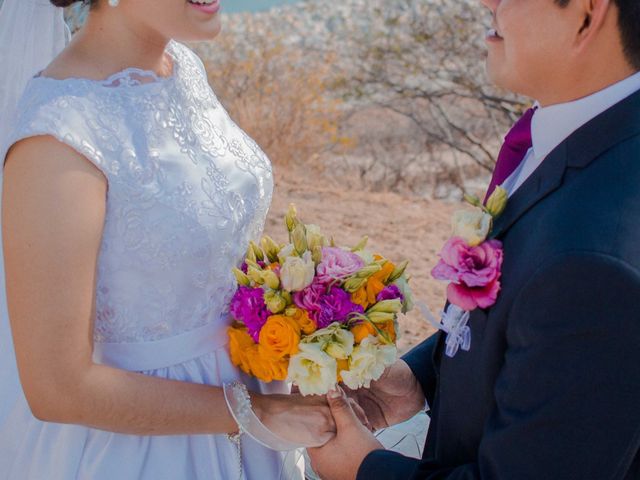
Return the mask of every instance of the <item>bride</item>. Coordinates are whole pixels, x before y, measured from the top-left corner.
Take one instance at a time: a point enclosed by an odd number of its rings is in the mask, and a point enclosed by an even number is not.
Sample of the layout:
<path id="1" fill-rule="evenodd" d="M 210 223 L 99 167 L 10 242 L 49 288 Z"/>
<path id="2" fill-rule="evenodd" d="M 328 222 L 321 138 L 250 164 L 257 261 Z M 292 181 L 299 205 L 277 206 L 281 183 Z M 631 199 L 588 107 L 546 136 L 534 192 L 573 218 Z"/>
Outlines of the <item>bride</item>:
<path id="1" fill-rule="evenodd" d="M 220 30 L 219 0 L 92 0 L 86 24 L 53 62 L 29 81 L 9 125 L 3 122 L 0 156 L 4 161 L 2 216 L 7 301 L 12 337 L 2 336 L 0 367 L 0 479 L 76 479 L 278 479 L 283 468 L 284 454 L 266 448 L 249 436 L 241 434 L 239 445 L 233 441 L 239 428 L 222 387 L 240 381 L 247 385 L 255 415 L 280 438 L 302 445 L 322 445 L 334 435 L 335 426 L 324 399 L 289 396 L 283 383 L 263 384 L 242 375 L 230 362 L 227 349 L 228 303 L 236 285 L 231 270 L 241 260 L 250 240 L 260 234 L 269 207 L 273 185 L 270 163 L 254 142 L 234 124 L 210 88 L 201 60 L 180 41 L 211 40 Z M 41 0 L 5 0 L 4 9 L 35 8 L 38 16 L 48 8 L 60 22 L 61 10 Z M 43 34 L 33 16 L 21 23 L 12 16 L 13 35 Z M 70 6 L 75 0 L 51 0 L 56 7 Z M 10 378 L 17 365 L 20 383 Z M 36 49 L 50 46 L 46 37 Z"/>

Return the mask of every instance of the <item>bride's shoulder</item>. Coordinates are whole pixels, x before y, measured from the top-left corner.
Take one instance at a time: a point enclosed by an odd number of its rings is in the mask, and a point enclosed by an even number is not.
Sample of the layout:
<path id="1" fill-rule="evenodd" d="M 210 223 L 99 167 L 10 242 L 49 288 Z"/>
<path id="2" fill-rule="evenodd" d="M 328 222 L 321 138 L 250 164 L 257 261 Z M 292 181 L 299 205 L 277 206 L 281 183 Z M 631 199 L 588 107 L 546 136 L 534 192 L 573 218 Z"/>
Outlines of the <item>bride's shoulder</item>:
<path id="1" fill-rule="evenodd" d="M 205 72 L 205 68 L 202 60 L 195 50 L 188 45 L 175 40 L 171 40 L 168 46 L 168 50 L 174 59 L 183 70 L 196 69 L 202 72 Z"/>
<path id="2" fill-rule="evenodd" d="M 34 149 L 52 152 L 59 143 L 71 148 L 98 166 L 104 164 L 100 154 L 102 143 L 100 134 L 104 132 L 96 130 L 96 103 L 89 89 L 82 84 L 43 77 L 34 77 L 28 83 L 17 106 L 14 120 L 6 138 L 2 142 L 0 156 L 4 161 L 10 149 L 18 143 L 29 144 Z M 104 122 L 110 122 L 108 117 Z"/>

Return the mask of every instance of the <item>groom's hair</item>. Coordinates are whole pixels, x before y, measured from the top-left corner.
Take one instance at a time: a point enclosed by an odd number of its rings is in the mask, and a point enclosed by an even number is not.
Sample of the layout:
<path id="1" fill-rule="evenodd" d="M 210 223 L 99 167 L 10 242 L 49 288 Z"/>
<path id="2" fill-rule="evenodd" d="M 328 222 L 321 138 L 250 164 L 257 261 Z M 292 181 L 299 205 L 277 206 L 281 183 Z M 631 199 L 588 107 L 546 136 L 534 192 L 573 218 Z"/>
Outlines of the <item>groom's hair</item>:
<path id="1" fill-rule="evenodd" d="M 618 23 L 621 35 L 624 52 L 628 61 L 636 70 L 640 70 L 640 0 L 613 0 L 619 10 Z M 555 0 L 556 3 L 562 7 L 566 7 L 572 0 Z"/>

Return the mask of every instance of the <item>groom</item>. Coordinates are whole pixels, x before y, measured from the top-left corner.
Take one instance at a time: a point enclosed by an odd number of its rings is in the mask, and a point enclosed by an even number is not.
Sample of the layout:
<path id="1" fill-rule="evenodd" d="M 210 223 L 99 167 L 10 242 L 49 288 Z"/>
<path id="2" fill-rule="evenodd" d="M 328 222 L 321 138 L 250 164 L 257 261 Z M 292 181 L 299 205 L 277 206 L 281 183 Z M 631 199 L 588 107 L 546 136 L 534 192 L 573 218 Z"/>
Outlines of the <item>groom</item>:
<path id="1" fill-rule="evenodd" d="M 539 106 L 518 122 L 521 145 L 505 145 L 493 177 L 511 193 L 507 207 L 494 226 L 492 236 L 503 242 L 502 290 L 494 307 L 471 312 L 471 349 L 449 357 L 443 351 L 444 333 L 435 334 L 408 354 L 367 391 L 352 392 L 378 427 L 406 419 L 428 401 L 431 421 L 422 461 L 383 450 L 373 435 L 360 425 L 341 393 L 329 399 L 339 432 L 324 448 L 310 450 L 311 462 L 324 480 L 458 479 L 523 480 L 640 480 L 640 72 L 640 0 L 482 0 L 493 13 L 495 30 L 488 34 L 488 72 L 497 85 L 539 100 Z M 513 162 L 513 150 L 521 149 L 518 160 Z"/>

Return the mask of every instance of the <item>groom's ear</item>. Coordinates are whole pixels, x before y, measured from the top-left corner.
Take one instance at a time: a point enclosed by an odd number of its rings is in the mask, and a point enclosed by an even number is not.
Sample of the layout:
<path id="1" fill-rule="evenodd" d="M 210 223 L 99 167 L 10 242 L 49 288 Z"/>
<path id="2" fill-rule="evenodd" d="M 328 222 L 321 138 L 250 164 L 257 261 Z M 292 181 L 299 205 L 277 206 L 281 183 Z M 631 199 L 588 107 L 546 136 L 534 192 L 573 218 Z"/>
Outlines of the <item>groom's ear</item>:
<path id="1" fill-rule="evenodd" d="M 596 36 L 602 33 L 605 28 L 609 28 L 613 25 L 617 32 L 617 22 L 616 9 L 611 0 L 569 0 L 576 4 L 571 7 L 576 9 L 577 14 L 575 44 L 578 52 L 583 51 L 590 45 Z"/>

